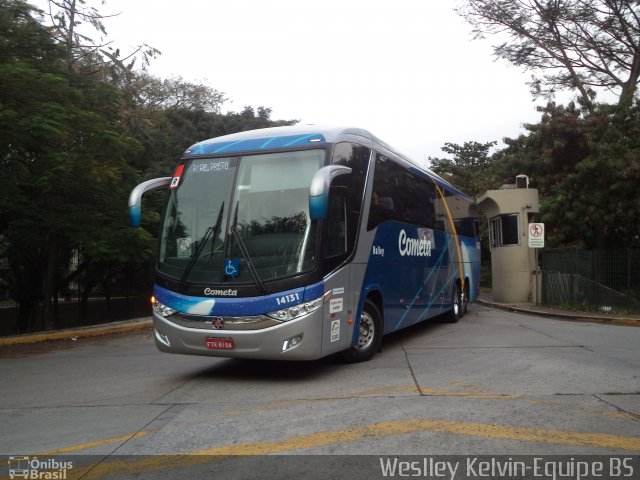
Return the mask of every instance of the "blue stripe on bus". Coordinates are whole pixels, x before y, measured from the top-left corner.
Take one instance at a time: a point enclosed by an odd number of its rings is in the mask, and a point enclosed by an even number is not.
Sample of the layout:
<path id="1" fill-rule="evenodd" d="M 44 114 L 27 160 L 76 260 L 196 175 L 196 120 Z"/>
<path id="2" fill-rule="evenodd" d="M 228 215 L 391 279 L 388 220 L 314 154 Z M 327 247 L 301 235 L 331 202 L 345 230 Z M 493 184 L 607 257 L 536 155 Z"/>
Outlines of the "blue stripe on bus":
<path id="1" fill-rule="evenodd" d="M 157 285 L 154 289 L 154 296 L 161 303 L 177 311 L 188 314 L 210 316 L 249 316 L 260 315 L 276 311 L 321 297 L 324 293 L 324 283 L 320 282 L 312 285 L 265 296 L 236 298 L 224 297 L 187 296 L 166 289 Z M 225 286 L 219 290 L 228 290 Z M 297 300 L 288 300 L 294 298 L 300 298 Z"/>
<path id="2" fill-rule="evenodd" d="M 284 148 L 296 146 L 304 146 L 317 143 L 320 144 L 327 143 L 324 135 L 317 133 L 312 134 L 282 136 L 222 142 L 206 143 L 197 144 L 189 148 L 184 155 L 202 155 L 224 153 L 233 153 L 243 151 L 252 151 L 270 148 Z"/>
<path id="3" fill-rule="evenodd" d="M 435 265 L 429 269 L 429 273 L 414 296 L 408 308 L 395 325 L 394 330 L 400 329 L 410 311 L 414 306 L 424 288 L 428 283 L 434 273 L 438 271 L 443 262 L 444 255 L 449 252 L 451 241 L 454 237 L 449 237 L 446 247 L 442 249 L 442 251 L 436 261 Z M 442 294 L 444 289 L 448 287 L 450 284 L 451 279 L 449 279 L 441 290 L 434 295 L 434 290 L 437 282 L 432 282 L 432 288 L 430 296 L 430 301 L 426 308 L 424 308 L 419 317 L 421 320 L 425 319 L 435 302 L 435 299 L 440 297 Z M 458 274 L 457 269 L 453 274 L 453 278 Z"/>
<path id="4" fill-rule="evenodd" d="M 305 143 L 305 141 L 311 141 L 314 137 L 318 137 L 317 136 L 316 134 L 310 134 L 312 135 L 307 135 L 293 139 L 283 145 L 285 147 L 289 147 L 294 146 Z M 318 138 L 314 141 L 317 143 L 321 141 L 321 140 L 322 139 Z M 283 139 L 285 138 L 284 136 Z"/>

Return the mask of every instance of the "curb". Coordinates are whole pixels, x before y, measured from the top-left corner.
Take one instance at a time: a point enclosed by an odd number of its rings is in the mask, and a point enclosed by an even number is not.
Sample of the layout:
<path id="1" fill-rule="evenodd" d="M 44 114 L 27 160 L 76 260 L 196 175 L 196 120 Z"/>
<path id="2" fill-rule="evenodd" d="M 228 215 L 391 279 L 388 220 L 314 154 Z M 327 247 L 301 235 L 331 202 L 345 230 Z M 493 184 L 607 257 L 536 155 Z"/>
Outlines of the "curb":
<path id="1" fill-rule="evenodd" d="M 92 337 L 116 333 L 127 333 L 145 330 L 152 328 L 152 322 L 151 318 L 144 318 L 135 320 L 119 322 L 115 322 L 108 324 L 103 324 L 92 326 L 80 327 L 54 331 L 50 331 L 0 338 L 0 346 L 10 346 L 15 345 L 39 343 L 56 340 Z"/>
<path id="2" fill-rule="evenodd" d="M 571 321 L 578 321 L 603 324 L 640 327 L 640 319 L 627 318 L 623 317 L 607 317 L 595 315 L 590 315 L 582 313 L 567 313 L 555 311 L 533 309 L 524 307 L 519 307 L 514 305 L 502 304 L 477 298 L 476 302 L 485 306 L 511 312 L 554 318 Z"/>

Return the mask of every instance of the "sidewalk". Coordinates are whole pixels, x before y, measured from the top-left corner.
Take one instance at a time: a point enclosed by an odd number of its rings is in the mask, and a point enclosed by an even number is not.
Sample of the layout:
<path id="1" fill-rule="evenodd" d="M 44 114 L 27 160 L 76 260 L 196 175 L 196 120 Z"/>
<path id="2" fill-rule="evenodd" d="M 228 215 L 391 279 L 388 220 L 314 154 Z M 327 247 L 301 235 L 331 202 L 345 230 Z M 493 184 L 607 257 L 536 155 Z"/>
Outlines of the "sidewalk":
<path id="1" fill-rule="evenodd" d="M 58 340 L 72 339 L 92 337 L 116 333 L 123 333 L 134 332 L 152 328 L 152 322 L 151 317 L 149 317 L 89 326 L 80 327 L 51 331 L 47 331 L 28 334 L 5 337 L 0 338 L 0 347 L 25 344 L 30 344 Z"/>
<path id="2" fill-rule="evenodd" d="M 615 325 L 634 326 L 640 327 L 640 315 L 630 314 L 603 313 L 571 310 L 567 310 L 529 303 L 502 303 L 494 301 L 491 292 L 481 292 L 477 302 L 479 304 L 508 311 L 533 315 L 537 315 L 565 320 L 580 321 Z"/>

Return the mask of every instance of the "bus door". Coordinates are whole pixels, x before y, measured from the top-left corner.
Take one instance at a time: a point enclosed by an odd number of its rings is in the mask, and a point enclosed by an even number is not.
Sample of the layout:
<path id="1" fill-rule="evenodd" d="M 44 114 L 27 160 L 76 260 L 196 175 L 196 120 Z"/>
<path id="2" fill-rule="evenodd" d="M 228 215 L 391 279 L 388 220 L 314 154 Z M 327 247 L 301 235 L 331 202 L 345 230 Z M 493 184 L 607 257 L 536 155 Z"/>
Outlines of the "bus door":
<path id="1" fill-rule="evenodd" d="M 325 313 L 323 322 L 322 345 L 322 353 L 329 353 L 343 350 L 349 346 L 350 331 L 349 319 L 353 325 L 354 299 L 349 290 L 351 263 L 343 263 L 349 257 L 353 242 L 349 238 L 349 208 L 348 201 L 349 193 L 347 187 L 341 186 L 332 186 L 330 192 L 323 247 L 323 260 L 325 271 L 331 272 L 325 278 Z"/>

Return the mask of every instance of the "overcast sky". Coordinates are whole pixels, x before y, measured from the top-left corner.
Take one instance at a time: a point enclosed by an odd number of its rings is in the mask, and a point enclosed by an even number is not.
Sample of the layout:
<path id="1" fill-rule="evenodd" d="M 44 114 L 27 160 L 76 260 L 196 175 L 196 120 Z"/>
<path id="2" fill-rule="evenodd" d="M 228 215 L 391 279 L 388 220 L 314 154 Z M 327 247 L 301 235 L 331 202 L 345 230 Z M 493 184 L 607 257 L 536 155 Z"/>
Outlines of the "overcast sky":
<path id="1" fill-rule="evenodd" d="M 119 16 L 105 21 L 109 37 L 125 50 L 127 45 L 145 42 L 161 50 L 163 54 L 151 63 L 149 73 L 165 78 L 180 76 L 189 81 L 202 81 L 227 95 L 225 110 L 240 111 L 246 105 L 271 107 L 273 119 L 298 119 L 304 123 L 351 125 L 366 128 L 416 161 L 425 162 L 428 156 L 444 156 L 440 149 L 445 142 L 487 141 L 516 136 L 523 131 L 522 124 L 540 119 L 526 85 L 528 74 L 492 57 L 491 40 L 472 40 L 469 26 L 453 10 L 460 0 L 325 0 L 318 2 L 299 0 L 109 0 L 101 7 L 96 0 L 87 0 L 104 14 L 121 12 Z"/>

